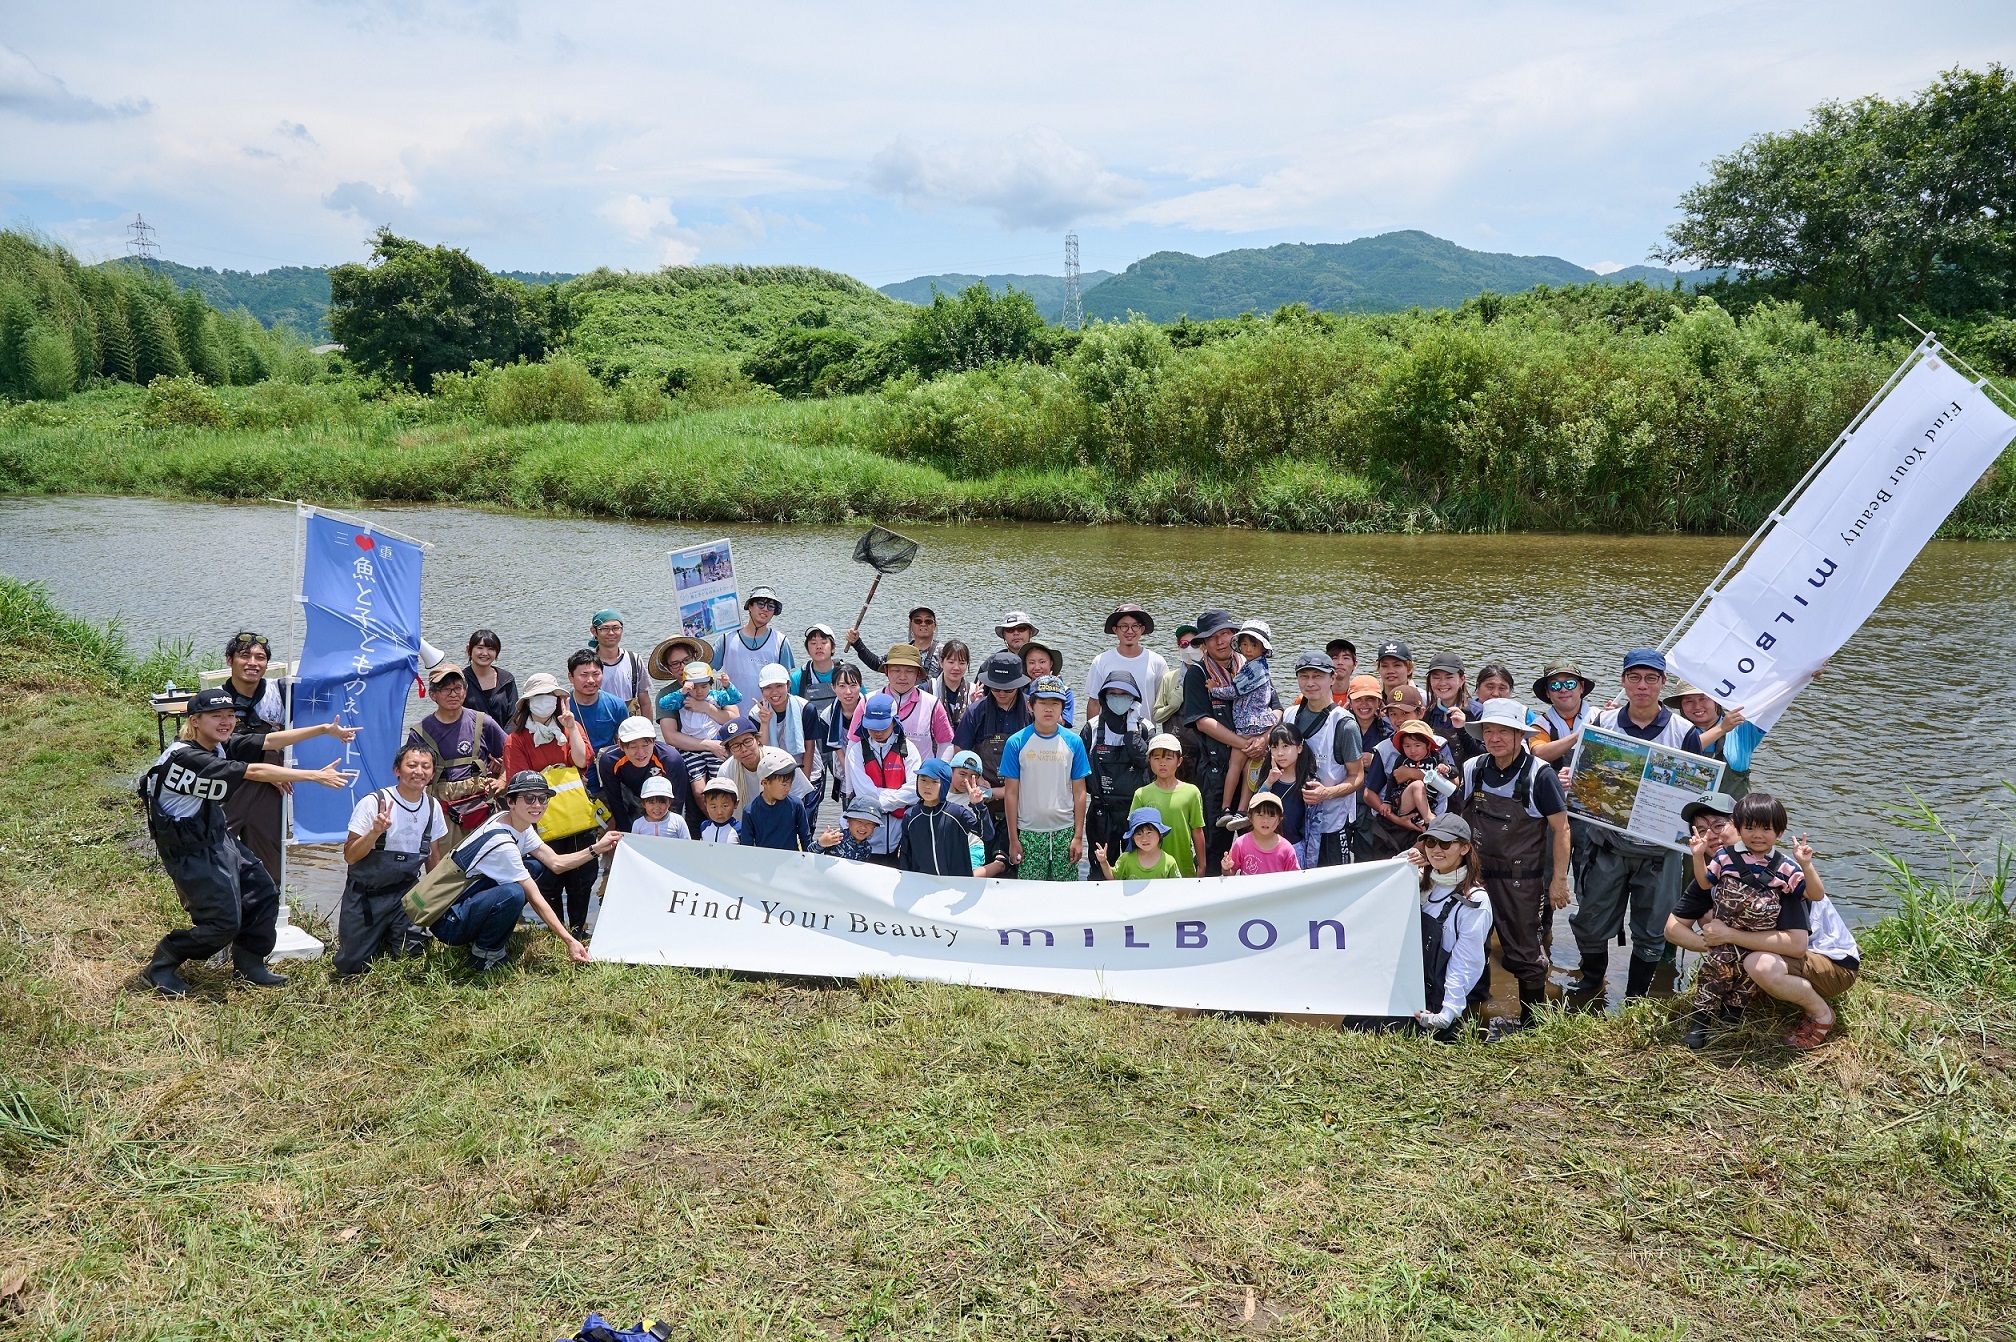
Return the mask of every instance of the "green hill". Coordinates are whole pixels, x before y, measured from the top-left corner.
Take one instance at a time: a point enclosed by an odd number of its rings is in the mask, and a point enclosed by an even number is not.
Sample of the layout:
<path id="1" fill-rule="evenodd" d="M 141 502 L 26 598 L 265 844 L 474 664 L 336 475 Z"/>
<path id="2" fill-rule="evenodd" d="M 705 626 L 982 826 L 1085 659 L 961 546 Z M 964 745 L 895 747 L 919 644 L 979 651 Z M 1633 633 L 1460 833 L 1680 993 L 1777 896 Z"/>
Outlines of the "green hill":
<path id="1" fill-rule="evenodd" d="M 634 371 L 662 376 L 707 363 L 725 363 L 768 343 L 789 326 L 841 328 L 870 341 L 893 333 L 902 326 L 912 309 L 848 276 L 809 267 L 711 265 L 635 273 L 598 270 L 558 285 L 554 297 L 565 334 L 561 343 L 607 381 Z"/>
<path id="2" fill-rule="evenodd" d="M 131 257 L 100 263 L 105 266 L 148 269 L 183 290 L 194 289 L 219 311 L 230 312 L 242 307 L 267 328 L 284 327 L 315 343 L 329 340 L 325 319 L 331 293 L 327 267 L 280 267 L 261 272 L 193 268 L 170 261 L 143 263 Z"/>
<path id="3" fill-rule="evenodd" d="M 1542 285 L 1565 285 L 1649 277 L 1619 271 L 1619 277 L 1605 277 L 1555 256 L 1521 256 L 1473 251 L 1413 229 L 1337 244 L 1284 244 L 1264 249 L 1233 250 L 1205 258 L 1165 251 L 1141 259 L 1085 296 L 1087 318 L 1121 319 L 1132 311 L 1162 323 L 1184 316 L 1206 319 L 1273 310 L 1285 304 L 1304 303 L 1318 310 L 1376 312 L 1421 307 L 1454 307 L 1486 290 L 1510 294 Z"/>
<path id="4" fill-rule="evenodd" d="M 920 277 L 881 287 L 879 291 L 902 302 L 923 306 L 931 303 L 933 290 L 954 295 L 976 283 L 983 283 L 997 295 L 1012 288 L 1029 294 L 1047 322 L 1061 322 L 1064 297 L 1062 276 L 1027 274 L 976 275 L 955 273 Z M 1081 294 L 1112 278 L 1113 272 L 1096 271 L 1081 273 Z"/>

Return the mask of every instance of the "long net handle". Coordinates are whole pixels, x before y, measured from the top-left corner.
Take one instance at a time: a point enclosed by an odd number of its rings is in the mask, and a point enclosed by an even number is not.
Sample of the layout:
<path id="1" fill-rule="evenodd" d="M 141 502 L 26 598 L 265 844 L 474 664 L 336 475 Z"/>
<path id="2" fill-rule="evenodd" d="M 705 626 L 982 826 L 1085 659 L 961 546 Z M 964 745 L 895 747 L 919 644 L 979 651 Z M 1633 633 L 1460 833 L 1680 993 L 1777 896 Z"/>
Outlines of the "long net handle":
<path id="1" fill-rule="evenodd" d="M 867 611 L 879 586 L 879 582 L 882 575 L 878 572 L 869 589 L 862 608 L 852 628 L 860 630 Z"/>

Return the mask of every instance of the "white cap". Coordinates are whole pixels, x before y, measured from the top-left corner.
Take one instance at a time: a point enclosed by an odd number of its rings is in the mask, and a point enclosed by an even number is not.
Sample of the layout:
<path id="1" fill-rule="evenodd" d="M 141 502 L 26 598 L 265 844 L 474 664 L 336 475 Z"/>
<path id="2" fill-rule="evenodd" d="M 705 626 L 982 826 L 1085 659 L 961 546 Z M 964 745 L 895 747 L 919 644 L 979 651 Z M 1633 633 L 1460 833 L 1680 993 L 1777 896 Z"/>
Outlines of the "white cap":
<path id="1" fill-rule="evenodd" d="M 655 774 L 645 780 L 639 792 L 640 798 L 646 800 L 656 797 L 670 800 L 677 796 L 669 780 L 661 775 Z"/>
<path id="2" fill-rule="evenodd" d="M 723 793 L 740 800 L 740 791 L 733 779 L 722 773 L 707 781 L 702 790 L 703 794 L 712 793 Z"/>
<path id="3" fill-rule="evenodd" d="M 776 684 L 788 685 L 790 681 L 790 671 L 779 663 L 771 663 L 764 666 L 759 673 L 758 683 L 760 688 Z"/>
<path id="4" fill-rule="evenodd" d="M 1166 732 L 1155 735 L 1148 743 L 1148 752 L 1165 751 L 1181 754 L 1182 748 L 1181 741 L 1174 735 Z"/>
<path id="5" fill-rule="evenodd" d="M 795 772 L 798 766 L 797 761 L 784 749 L 772 746 L 763 748 L 760 754 L 757 769 L 758 776 L 763 779 Z"/>
<path id="6" fill-rule="evenodd" d="M 640 716 L 631 716 L 622 721 L 616 731 L 616 739 L 620 744 L 637 740 L 652 739 L 657 736 L 657 729 L 650 720 Z"/>

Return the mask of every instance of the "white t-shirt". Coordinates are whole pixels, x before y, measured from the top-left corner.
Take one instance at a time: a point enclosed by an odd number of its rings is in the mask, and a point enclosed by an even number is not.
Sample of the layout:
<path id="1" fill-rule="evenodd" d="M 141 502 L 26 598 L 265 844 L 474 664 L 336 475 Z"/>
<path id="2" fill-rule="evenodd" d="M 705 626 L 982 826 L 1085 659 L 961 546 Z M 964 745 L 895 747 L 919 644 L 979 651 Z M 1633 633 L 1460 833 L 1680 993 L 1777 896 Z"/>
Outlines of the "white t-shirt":
<path id="1" fill-rule="evenodd" d="M 383 837 L 386 851 L 412 854 L 426 852 L 432 841 L 444 838 L 446 831 L 445 818 L 439 803 L 433 797 L 424 795 L 419 803 L 407 803 L 394 789 L 388 788 L 361 797 L 353 809 L 348 826 L 350 834 L 362 836 L 369 833 L 377 820 L 381 799 L 389 796 L 391 804 L 390 824 Z"/>
<path id="2" fill-rule="evenodd" d="M 1088 671 L 1082 703 L 1088 706 L 1080 711 L 1088 718 L 1097 717 L 1098 690 L 1110 673 L 1116 671 L 1126 673 L 1137 683 L 1139 703 L 1130 715 L 1130 725 L 1138 725 L 1148 719 L 1168 668 L 1166 660 L 1158 653 L 1144 647 L 1134 659 L 1124 658 L 1117 647 L 1104 650 L 1095 657 Z"/>
<path id="3" fill-rule="evenodd" d="M 1826 956 L 1837 961 L 1849 958 L 1861 959 L 1859 946 L 1829 897 L 1808 903 L 1809 933 L 1808 951 Z"/>
<path id="4" fill-rule="evenodd" d="M 470 877 L 487 877 L 501 885 L 513 885 L 531 878 L 524 859 L 538 849 L 543 842 L 534 825 L 521 832 L 513 831 L 500 819 L 486 823 L 463 841 L 465 845 L 475 841 L 480 834 L 489 847 L 468 871 Z M 513 842 L 496 843 L 488 837 L 499 829 L 509 834 Z"/>
<path id="5" fill-rule="evenodd" d="M 632 833 L 651 837 L 689 839 L 690 833 L 682 816 L 676 810 L 670 811 L 663 820 L 655 822 L 641 815 L 633 822 Z"/>
<path id="6" fill-rule="evenodd" d="M 619 660 L 613 664 L 601 661 L 599 651 L 596 656 L 603 672 L 602 690 L 623 700 L 627 703 L 637 697 L 643 687 L 638 684 L 641 674 L 641 662 L 637 655 L 626 650 L 619 655 Z"/>

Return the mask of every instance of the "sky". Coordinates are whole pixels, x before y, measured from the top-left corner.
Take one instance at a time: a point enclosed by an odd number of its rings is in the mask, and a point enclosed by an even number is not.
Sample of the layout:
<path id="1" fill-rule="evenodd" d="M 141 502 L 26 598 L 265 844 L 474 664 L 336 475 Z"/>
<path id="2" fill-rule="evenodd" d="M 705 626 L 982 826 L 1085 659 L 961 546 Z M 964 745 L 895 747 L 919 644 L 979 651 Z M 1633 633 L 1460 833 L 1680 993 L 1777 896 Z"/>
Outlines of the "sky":
<path id="1" fill-rule="evenodd" d="M 89 260 L 124 254 L 127 224 L 143 214 L 171 261 L 242 271 L 363 259 L 375 227 L 462 247 L 492 269 L 566 271 L 720 262 L 818 265 L 879 285 L 937 272 L 1061 274 L 1064 232 L 1078 232 L 1084 270 L 1116 270 L 1159 249 L 1200 253 L 1420 229 L 1477 250 L 1562 257 L 1603 271 L 1645 261 L 1708 161 L 1761 132 L 1796 127 L 1819 101 L 1909 94 L 1952 66 L 2016 65 L 2016 6 L 2005 0 L 1955 0 L 1922 9 L 1852 0 L 1823 3 L 1188 3 L 1078 5 L 533 3 L 528 0 L 174 0 L 10 8 L 0 14 L 0 220 L 41 229 Z"/>

